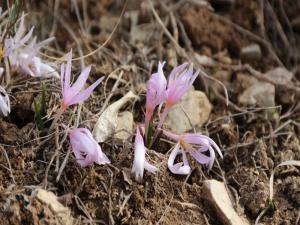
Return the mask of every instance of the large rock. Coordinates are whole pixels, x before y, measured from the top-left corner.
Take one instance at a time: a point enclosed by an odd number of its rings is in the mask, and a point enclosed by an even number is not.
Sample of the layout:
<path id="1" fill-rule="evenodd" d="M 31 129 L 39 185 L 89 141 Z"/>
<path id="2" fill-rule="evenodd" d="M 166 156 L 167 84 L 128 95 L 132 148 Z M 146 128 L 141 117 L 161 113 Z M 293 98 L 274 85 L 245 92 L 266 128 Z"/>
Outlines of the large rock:
<path id="1" fill-rule="evenodd" d="M 221 182 L 214 180 L 208 180 L 204 182 L 203 189 L 204 195 L 205 197 L 212 206 L 215 211 L 217 215 L 217 218 L 220 219 L 223 224 L 230 225 L 250 225 L 249 221 L 244 217 L 239 215 L 238 214 L 233 207 L 227 191 L 223 182 Z"/>
<path id="2" fill-rule="evenodd" d="M 257 82 L 259 83 L 255 83 L 245 90 L 239 97 L 239 103 L 246 105 L 257 105 L 263 107 L 270 107 L 275 105 L 275 88 L 272 84 L 264 82 Z"/>
<path id="3" fill-rule="evenodd" d="M 181 101 L 176 105 L 172 109 L 168 115 L 165 123 L 168 128 L 174 132 L 181 133 L 186 132 L 190 130 L 195 126 L 202 126 L 208 119 L 210 115 L 212 107 L 205 93 L 198 91 L 192 89 L 184 95 Z"/>

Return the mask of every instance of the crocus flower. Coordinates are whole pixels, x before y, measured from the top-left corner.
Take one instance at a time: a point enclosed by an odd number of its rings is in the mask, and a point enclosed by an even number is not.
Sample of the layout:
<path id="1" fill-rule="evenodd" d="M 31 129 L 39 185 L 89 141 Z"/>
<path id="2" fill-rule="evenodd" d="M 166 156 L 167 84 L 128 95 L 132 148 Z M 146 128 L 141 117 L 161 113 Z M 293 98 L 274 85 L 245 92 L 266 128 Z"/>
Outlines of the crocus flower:
<path id="1" fill-rule="evenodd" d="M 135 143 L 134 148 L 135 148 L 134 153 L 134 158 L 132 170 L 131 172 L 134 174 L 135 178 L 137 181 L 141 181 L 143 177 L 144 171 L 144 169 L 152 173 L 156 172 L 158 169 L 147 161 L 145 157 L 146 153 L 146 147 L 145 149 L 143 138 L 140 132 L 140 128 L 138 127 L 137 127 L 135 139 Z"/>
<path id="2" fill-rule="evenodd" d="M 223 157 L 220 149 L 216 143 L 212 139 L 207 136 L 199 134 L 184 134 L 180 135 L 172 133 L 167 131 L 163 131 L 164 135 L 173 140 L 177 141 L 177 144 L 171 153 L 168 162 L 168 166 L 172 173 L 177 174 L 189 174 L 189 170 L 186 168 L 189 166 L 186 157 L 186 152 L 190 154 L 198 163 L 203 164 L 207 164 L 211 170 L 215 159 L 215 151 L 217 151 L 220 156 Z M 179 163 L 175 164 L 174 163 L 176 157 L 180 152 L 183 156 L 183 163 Z"/>
<path id="3" fill-rule="evenodd" d="M 165 63 L 166 62 L 160 63 L 160 61 L 158 65 L 158 69 L 157 73 L 152 74 L 152 75 L 148 82 L 147 83 L 146 104 L 146 109 L 145 122 L 146 132 L 148 129 L 149 123 L 154 111 L 157 106 L 161 104 L 165 100 L 166 96 L 166 90 L 167 82 L 163 72 L 163 67 Z"/>
<path id="4" fill-rule="evenodd" d="M 32 27 L 30 31 L 25 35 L 24 13 L 21 18 L 20 24 L 16 32 L 14 37 L 10 37 L 4 40 L 4 57 L 7 57 L 13 70 L 32 76 L 37 77 L 41 76 L 44 77 L 59 77 L 59 74 L 49 65 L 45 63 L 37 56 L 41 48 L 42 48 L 55 38 L 49 38 L 41 42 L 37 43 L 35 37 L 32 38 L 32 35 L 34 27 Z"/>
<path id="5" fill-rule="evenodd" d="M 10 101 L 8 96 L 5 90 L 1 85 L 0 88 L 0 114 L 4 116 L 7 116 L 10 112 Z"/>
<path id="6" fill-rule="evenodd" d="M 92 92 L 100 83 L 104 78 L 104 77 L 100 78 L 94 83 L 86 89 L 82 91 L 81 90 L 84 86 L 86 82 L 90 72 L 91 68 L 91 66 L 88 67 L 83 70 L 76 81 L 71 88 L 70 81 L 71 77 L 72 57 L 72 50 L 71 50 L 67 57 L 68 57 L 66 67 L 64 63 L 61 66 L 61 81 L 63 100 L 62 104 L 62 108 L 65 109 L 70 106 L 84 101 L 90 96 Z"/>
<path id="7" fill-rule="evenodd" d="M 171 72 L 168 79 L 168 83 L 166 93 L 166 105 L 159 123 L 158 128 L 162 128 L 161 127 L 168 113 L 172 107 L 173 105 L 177 104 L 185 93 L 190 89 L 192 85 L 199 73 L 199 70 L 194 73 L 193 70 L 193 66 L 191 63 L 187 69 L 188 64 L 184 62 L 184 64 L 174 68 Z"/>
<path id="8" fill-rule="evenodd" d="M 100 165 L 110 163 L 110 161 L 107 157 L 102 151 L 101 148 L 97 142 L 93 138 L 91 133 L 88 129 L 84 128 L 75 128 L 70 131 L 69 134 L 71 145 L 77 161 L 80 165 L 81 167 L 85 167 L 91 165 L 95 162 L 95 163 Z"/>

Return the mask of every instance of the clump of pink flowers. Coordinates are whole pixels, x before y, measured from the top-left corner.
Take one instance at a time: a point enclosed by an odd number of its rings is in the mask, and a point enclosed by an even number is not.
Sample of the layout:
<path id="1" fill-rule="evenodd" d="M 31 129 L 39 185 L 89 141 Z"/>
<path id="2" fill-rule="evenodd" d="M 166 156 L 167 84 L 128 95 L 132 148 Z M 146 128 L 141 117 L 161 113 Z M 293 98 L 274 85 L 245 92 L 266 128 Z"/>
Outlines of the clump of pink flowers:
<path id="1" fill-rule="evenodd" d="M 3 45 L 0 45 L 0 63 L 6 61 L 9 66 L 10 72 L 6 74 L 16 74 L 16 76 L 24 75 L 34 77 L 40 77 L 45 78 L 52 77 L 59 78 L 59 74 L 58 74 L 53 66 L 49 62 L 45 62 L 40 56 L 40 50 L 54 40 L 52 37 L 40 42 L 37 42 L 37 38 L 33 36 L 34 26 L 26 33 L 25 21 L 25 17 L 24 12 L 20 19 L 16 21 L 16 32 L 12 35 L 6 35 L 10 34 L 6 29 L 11 29 L 10 22 L 11 18 L 8 17 L 9 13 L 6 11 L 2 12 L 2 8 L 0 8 L 0 35 Z M 9 98 L 4 89 L 4 86 L 1 86 L 1 91 L 2 95 L 0 101 L 1 116 L 7 116 L 10 112 L 10 103 Z M 2 82 L 3 80 L 5 72 L 6 73 L 4 65 L 0 65 L 0 76 Z M 7 78 L 5 88 L 10 85 L 10 78 Z"/>
<path id="2" fill-rule="evenodd" d="M 185 63 L 174 68 L 171 72 L 167 81 L 164 74 L 163 69 L 165 62 L 161 63 L 159 61 L 157 73 L 152 74 L 147 84 L 145 126 L 145 131 L 141 134 L 139 126 L 137 129 L 135 141 L 135 154 L 132 172 L 135 176 L 136 180 L 142 180 L 144 169 L 152 173 L 158 170 L 157 168 L 149 164 L 145 157 L 146 147 L 144 143 L 144 139 L 146 141 L 146 145 L 150 148 L 157 139 L 160 132 L 170 139 L 176 142 L 176 143 L 172 150 L 168 160 L 168 168 L 172 173 L 186 175 L 190 173 L 191 169 L 189 165 L 186 153 L 189 153 L 198 163 L 207 165 L 212 168 L 215 158 L 215 151 L 222 157 L 220 149 L 214 141 L 207 136 L 199 134 L 174 134 L 161 128 L 172 107 L 178 103 L 184 95 L 192 86 L 199 73 L 199 71 L 194 72 L 192 64 Z M 164 107 L 162 114 L 159 115 L 159 121 L 155 129 L 152 122 L 155 113 L 158 107 Z M 175 163 L 175 159 L 180 153 L 182 156 L 182 162 Z"/>
<path id="3" fill-rule="evenodd" d="M 159 169 L 147 159 L 147 149 L 152 148 L 162 134 L 169 139 L 176 143 L 171 149 L 167 162 L 169 170 L 174 174 L 188 175 L 192 170 L 189 163 L 189 156 L 199 163 L 206 165 L 211 169 L 214 163 L 217 154 L 222 158 L 222 152 L 216 143 L 210 137 L 196 133 L 176 134 L 164 129 L 163 125 L 166 118 L 173 106 L 177 104 L 192 86 L 200 71 L 194 71 L 192 64 L 185 63 L 174 68 L 170 73 L 167 80 L 164 71 L 165 62 L 159 62 L 157 72 L 152 74 L 147 84 L 146 103 L 145 107 L 146 111 L 144 124 L 137 125 L 134 146 L 134 158 L 131 172 L 137 181 L 141 181 L 144 176 L 145 170 L 151 173 L 156 173 Z M 27 33 L 25 25 L 25 16 L 23 13 L 21 17 L 16 23 L 15 33 L 3 32 L 3 21 L 0 25 L 0 32 L 3 46 L 0 46 L 0 77 L 2 82 L 4 76 L 9 74 L 7 67 L 16 75 L 22 75 L 34 77 L 51 77 L 60 78 L 61 82 L 61 106 L 57 111 L 49 130 L 50 131 L 58 125 L 58 121 L 64 112 L 71 106 L 82 103 L 89 98 L 94 89 L 103 81 L 104 77 L 100 78 L 86 88 L 84 87 L 91 71 L 91 66 L 84 68 L 74 82 L 72 78 L 72 49 L 67 55 L 67 62 L 61 65 L 61 72 L 59 76 L 52 64 L 46 62 L 40 57 L 42 48 L 49 44 L 54 38 L 50 37 L 43 41 L 39 42 L 33 35 L 34 26 Z M 68 133 L 71 147 L 77 162 L 81 167 L 86 167 L 95 164 L 102 165 L 111 163 L 110 159 L 106 156 L 101 147 L 93 137 L 89 129 L 76 126 L 70 129 L 63 125 Z M 0 89 L 0 116 L 7 116 L 10 112 L 10 103 L 9 96 L 4 88 L 10 85 L 3 86 L 1 82 Z M 4 18 L 8 21 L 10 19 L 5 17 L 8 13 L 3 14 L 0 7 L 0 20 Z M 182 156 L 181 161 L 176 160 L 178 155 Z M 154 119 L 158 115 L 158 124 Z M 2 33 L 8 33 L 10 36 L 3 35 Z M 5 60 L 5 66 L 1 63 Z"/>
<path id="4" fill-rule="evenodd" d="M 104 77 L 100 78 L 85 90 L 81 90 L 85 85 L 89 75 L 92 66 L 89 66 L 82 71 L 77 79 L 71 87 L 72 60 L 72 49 L 67 56 L 67 64 L 61 64 L 61 86 L 62 98 L 61 107 L 54 119 L 50 128 L 50 130 L 56 125 L 59 118 L 62 114 L 69 106 L 77 104 L 82 102 L 89 98 L 93 90 L 100 84 Z M 110 161 L 104 153 L 99 145 L 93 137 L 90 131 L 86 128 L 73 128 L 69 133 L 70 143 L 77 162 L 83 167 L 89 166 L 94 163 L 101 165 L 110 163 Z"/>
<path id="5" fill-rule="evenodd" d="M 5 39 L 4 44 L 3 53 L 4 51 L 4 57 L 8 58 L 12 69 L 18 72 L 35 77 L 54 77 L 58 78 L 59 76 L 55 69 L 48 64 L 49 63 L 44 63 L 42 59 L 38 55 L 41 48 L 42 48 L 55 39 L 53 38 L 49 38 L 41 42 L 37 43 L 36 38 L 32 36 L 34 28 L 33 26 L 27 34 L 26 29 L 24 23 L 24 19 L 25 17 L 23 13 L 19 26 L 14 36 L 9 37 Z"/>

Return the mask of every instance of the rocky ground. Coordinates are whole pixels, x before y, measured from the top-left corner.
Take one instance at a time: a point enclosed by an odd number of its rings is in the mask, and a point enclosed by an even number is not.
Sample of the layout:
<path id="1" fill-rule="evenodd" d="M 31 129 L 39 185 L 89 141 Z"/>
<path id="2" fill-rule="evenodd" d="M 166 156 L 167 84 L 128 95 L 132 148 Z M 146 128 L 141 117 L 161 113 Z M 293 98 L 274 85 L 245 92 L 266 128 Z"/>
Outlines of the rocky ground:
<path id="1" fill-rule="evenodd" d="M 79 72 L 82 65 L 93 65 L 89 83 L 104 75 L 107 79 L 94 92 L 92 98 L 85 102 L 80 111 L 75 107 L 69 109 L 60 120 L 71 127 L 79 119 L 79 125 L 93 130 L 97 120 L 106 113 L 118 128 L 104 127 L 100 139 L 102 149 L 113 162 L 109 165 L 80 168 L 70 150 L 68 138 L 62 130 L 43 136 L 38 129 L 34 117 L 33 100 L 41 98 L 41 82 L 46 86 L 47 120 L 51 120 L 60 103 L 60 85 L 57 79 L 25 79 L 11 85 L 9 89 L 12 105 L 10 116 L 0 119 L 0 216 L 2 224 L 204 224 L 253 224 L 263 210 L 268 209 L 258 223 L 279 225 L 298 224 L 300 217 L 299 211 L 300 199 L 300 177 L 299 168 L 292 166 L 278 167 L 274 177 L 274 197 L 271 203 L 269 179 L 276 165 L 288 160 L 300 160 L 299 127 L 299 104 L 300 80 L 299 62 L 300 2 L 293 0 L 280 1 L 240 0 L 127 1 L 95 0 L 83 1 L 77 0 L 37 1 L 23 1 L 22 7 L 27 14 L 26 19 L 27 27 L 35 25 L 35 33 L 41 40 L 54 35 L 56 40 L 44 51 L 44 59 L 61 57 L 72 48 L 76 58 L 85 55 L 102 45 L 100 49 L 84 59 L 74 62 L 74 72 Z M 176 132 L 196 131 L 210 136 L 222 149 L 224 159 L 218 158 L 211 171 L 191 160 L 192 173 L 188 177 L 171 174 L 166 163 L 172 143 L 164 139 L 149 151 L 150 161 L 159 167 L 159 172 L 154 175 L 146 173 L 143 182 L 137 183 L 130 174 L 133 157 L 134 124 L 143 122 L 145 99 L 146 81 L 157 68 L 158 61 L 167 61 L 166 71 L 183 62 L 190 62 L 202 70 L 193 87 L 168 116 L 166 126 Z M 113 103 L 121 99 L 121 107 L 111 107 Z M 234 215 L 230 220 L 227 214 Z M 2 7 L 7 7 L 3 0 Z M 57 69 L 61 62 L 57 61 Z"/>

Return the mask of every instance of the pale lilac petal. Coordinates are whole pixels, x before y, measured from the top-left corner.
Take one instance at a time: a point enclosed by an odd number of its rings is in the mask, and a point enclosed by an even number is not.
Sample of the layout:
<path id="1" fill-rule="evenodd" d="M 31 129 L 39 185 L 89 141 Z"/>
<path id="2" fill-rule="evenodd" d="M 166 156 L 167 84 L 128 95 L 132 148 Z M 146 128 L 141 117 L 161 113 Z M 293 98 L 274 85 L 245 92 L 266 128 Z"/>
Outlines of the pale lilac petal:
<path id="1" fill-rule="evenodd" d="M 223 159 L 223 156 L 221 151 L 219 147 L 213 140 L 209 138 L 210 145 L 212 145 L 215 151 L 216 150 L 218 152 L 219 156 Z"/>
<path id="2" fill-rule="evenodd" d="M 40 76 L 43 77 L 52 77 L 59 78 L 59 75 L 54 68 L 47 64 L 41 62 L 40 67 Z"/>
<path id="3" fill-rule="evenodd" d="M 215 151 L 217 151 L 222 158 L 222 154 L 220 149 L 216 143 L 211 139 L 207 136 L 199 134 L 184 134 L 180 135 L 169 132 L 164 130 L 163 133 L 164 135 L 173 140 L 180 142 L 185 143 L 185 147 L 189 148 L 187 149 L 186 149 L 192 157 L 194 157 L 199 163 L 204 164 L 208 164 L 210 170 L 212 168 L 216 155 Z M 206 152 L 209 151 L 209 156 L 206 155 L 201 152 Z"/>
<path id="4" fill-rule="evenodd" d="M 4 68 L 0 67 L 0 79 L 1 77 L 2 76 L 4 72 Z"/>
<path id="5" fill-rule="evenodd" d="M 193 72 L 193 68 L 192 64 L 190 65 L 188 69 L 185 69 L 188 64 L 187 65 L 186 63 L 174 68 L 169 77 L 168 81 L 168 85 L 166 93 L 167 94 L 166 103 L 166 107 L 171 107 L 175 104 L 179 102 L 179 101 L 182 97 L 191 87 L 194 81 L 198 75 L 199 71 L 197 71 L 194 75 Z"/>
<path id="6" fill-rule="evenodd" d="M 91 70 L 91 66 L 89 66 L 84 69 L 83 70 L 76 81 L 72 86 L 70 89 L 70 91 L 75 93 L 79 93 L 82 88 L 83 88 L 88 78 L 89 74 Z"/>
<path id="7" fill-rule="evenodd" d="M 21 39 L 25 32 L 25 28 L 24 21 L 25 16 L 24 13 L 22 13 L 21 20 L 17 30 L 16 29 L 15 39 L 17 40 L 21 40 Z"/>
<path id="8" fill-rule="evenodd" d="M 196 144 L 200 145 L 204 145 L 202 144 L 209 146 L 211 145 L 214 149 L 216 151 L 217 151 L 220 157 L 223 158 L 222 152 L 221 151 L 219 147 L 212 139 L 207 136 L 199 134 L 195 133 L 197 134 L 185 134 L 183 135 L 183 139 L 188 143 Z"/>
<path id="9" fill-rule="evenodd" d="M 18 47 L 25 44 L 31 37 L 33 33 L 34 27 L 32 27 L 28 33 L 20 40 L 19 41 L 19 43 L 16 43 L 16 47 Z M 18 41 L 18 38 L 16 38 L 17 39 Z"/>
<path id="10" fill-rule="evenodd" d="M 154 173 L 158 171 L 158 168 L 155 166 L 151 164 L 146 160 L 145 159 L 144 168 L 149 172 Z"/>
<path id="11" fill-rule="evenodd" d="M 64 91 L 65 93 L 64 88 L 64 84 L 65 70 L 65 64 L 63 64 L 65 63 L 61 64 L 61 76 L 60 74 L 61 80 L 61 85 L 62 93 L 64 96 Z"/>
<path id="12" fill-rule="evenodd" d="M 178 141 L 180 140 L 182 136 L 168 131 L 167 130 L 163 130 L 163 134 L 167 137 L 177 142 Z"/>
<path id="13" fill-rule="evenodd" d="M 156 107 L 164 102 L 166 98 L 166 90 L 167 82 L 162 69 L 165 63 L 165 62 L 161 63 L 159 62 L 158 68 L 158 72 L 152 75 L 148 82 L 147 83 L 146 104 L 145 126 L 148 131 L 148 129 L 149 123 L 152 117 L 154 111 Z"/>
<path id="14" fill-rule="evenodd" d="M 147 83 L 147 87 L 146 104 L 146 108 L 150 108 L 149 107 L 154 109 L 156 106 L 160 104 L 165 100 L 166 96 L 166 90 L 167 82 L 162 70 L 162 68 L 165 63 L 164 61 L 163 63 L 159 63 L 158 70 L 158 72 L 153 74 Z"/>
<path id="15" fill-rule="evenodd" d="M 211 169 L 215 160 L 215 153 L 214 149 L 210 146 L 209 145 L 209 150 L 211 161 L 209 163 L 209 169 Z"/>
<path id="16" fill-rule="evenodd" d="M 0 88 L 0 114 L 4 116 L 7 116 L 10 112 L 11 108 L 10 110 L 10 101 L 8 96 L 5 90 L 1 85 Z"/>
<path id="17" fill-rule="evenodd" d="M 140 133 L 139 128 L 140 127 L 137 127 L 135 139 L 134 152 L 134 159 L 133 163 L 132 170 L 131 172 L 134 174 L 135 180 L 140 181 L 143 179 L 144 170 L 145 164 L 145 148 L 143 138 Z"/>
<path id="18" fill-rule="evenodd" d="M 98 154 L 98 156 L 95 162 L 100 165 L 107 164 L 111 163 L 111 162 L 107 156 L 102 152 L 101 148 L 100 147 L 101 153 L 102 154 Z"/>
<path id="19" fill-rule="evenodd" d="M 47 45 L 51 42 L 55 40 L 55 37 L 52 37 L 48 38 L 40 42 L 36 45 L 37 48 L 41 48 Z"/>
<path id="20" fill-rule="evenodd" d="M 173 150 L 172 150 L 170 155 L 168 159 L 168 167 L 170 171 L 174 174 L 188 175 L 190 173 L 191 169 L 186 158 L 186 156 L 185 152 L 180 149 L 180 145 L 177 143 Z M 178 163 L 174 164 L 174 162 L 178 154 L 180 154 L 181 153 L 183 157 L 183 162 Z"/>
<path id="21" fill-rule="evenodd" d="M 69 101 L 68 104 L 69 106 L 75 104 L 82 102 L 89 98 L 89 97 L 94 89 L 100 84 L 105 77 L 101 77 L 103 78 L 100 78 L 94 83 L 86 89 L 78 94 Z"/>
<path id="22" fill-rule="evenodd" d="M 68 53 L 67 58 L 67 63 L 65 69 L 64 81 L 63 82 L 64 86 L 64 90 L 68 90 L 70 87 L 71 70 L 72 68 L 72 48 L 71 51 Z"/>
<path id="23" fill-rule="evenodd" d="M 210 162 L 211 161 L 211 157 L 205 155 L 200 152 L 199 152 L 195 150 L 193 151 L 189 151 L 190 155 L 194 158 L 201 164 L 206 164 Z"/>
<path id="24" fill-rule="evenodd" d="M 77 161 L 80 165 L 81 167 L 85 167 L 93 164 L 94 162 L 101 165 L 102 164 L 110 163 L 110 161 L 102 151 L 100 146 L 99 145 L 93 138 L 89 130 L 85 128 L 76 128 L 70 131 L 70 140 L 73 152 L 74 152 Z"/>
<path id="25" fill-rule="evenodd" d="M 168 89 L 172 84 L 173 86 L 173 84 L 176 79 L 176 77 L 178 74 L 179 73 L 183 70 L 185 69 L 185 67 L 189 64 L 187 63 L 183 63 L 183 64 L 174 68 L 171 72 L 168 79 Z"/>

